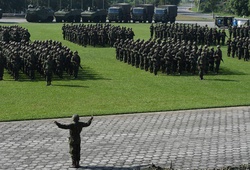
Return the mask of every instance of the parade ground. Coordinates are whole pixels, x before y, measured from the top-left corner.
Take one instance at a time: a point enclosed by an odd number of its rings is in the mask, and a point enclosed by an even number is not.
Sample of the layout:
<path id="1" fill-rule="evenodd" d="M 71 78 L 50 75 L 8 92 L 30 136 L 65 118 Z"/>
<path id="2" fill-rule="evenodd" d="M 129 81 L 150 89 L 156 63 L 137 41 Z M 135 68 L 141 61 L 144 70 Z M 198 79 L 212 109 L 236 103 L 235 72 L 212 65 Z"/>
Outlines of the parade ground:
<path id="1" fill-rule="evenodd" d="M 174 169 L 208 169 L 219 168 L 227 166 L 237 166 L 243 164 L 248 164 L 250 159 L 250 107 L 231 107 L 226 108 L 174 111 L 149 113 L 129 114 L 109 116 L 99 116 L 94 118 L 91 126 L 84 128 L 81 134 L 82 140 L 80 169 L 93 170 L 114 170 L 137 169 L 152 164 L 163 167 L 169 168 L 171 164 Z M 67 124 L 71 122 L 70 118 L 64 119 L 53 119 L 26 121 L 0 122 L 0 170 L 15 170 L 61 169 L 59 170 L 69 169 L 71 162 L 68 145 L 68 138 L 69 134 L 68 130 L 59 129 L 53 122 L 56 121 Z M 87 121 L 90 117 L 81 117 L 80 121 Z"/>

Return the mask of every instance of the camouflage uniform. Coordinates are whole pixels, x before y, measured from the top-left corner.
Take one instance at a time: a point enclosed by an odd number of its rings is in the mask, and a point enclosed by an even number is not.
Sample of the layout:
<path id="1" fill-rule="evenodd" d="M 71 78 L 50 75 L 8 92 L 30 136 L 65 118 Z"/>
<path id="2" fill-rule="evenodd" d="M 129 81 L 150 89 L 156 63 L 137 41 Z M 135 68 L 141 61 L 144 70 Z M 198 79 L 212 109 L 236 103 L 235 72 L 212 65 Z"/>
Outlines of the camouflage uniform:
<path id="1" fill-rule="evenodd" d="M 204 52 L 202 52 L 200 56 L 198 58 L 197 63 L 199 71 L 199 74 L 200 80 L 203 80 L 204 71 L 205 71 L 206 60 Z"/>
<path id="2" fill-rule="evenodd" d="M 81 61 L 80 56 L 79 56 L 77 51 L 76 51 L 71 59 L 72 67 L 73 65 L 73 70 L 74 78 L 77 78 L 78 76 L 79 67 L 82 67 L 80 65 Z"/>
<path id="3" fill-rule="evenodd" d="M 216 74 L 218 74 L 221 61 L 223 61 L 222 56 L 222 50 L 221 52 L 220 47 L 218 44 L 217 49 L 214 54 L 215 59 L 215 63 L 216 67 L 215 65 L 215 70 Z"/>
<path id="4" fill-rule="evenodd" d="M 51 85 L 52 77 L 53 67 L 53 63 L 52 56 L 47 56 L 47 59 L 44 63 L 44 72 L 47 84 L 47 86 L 50 86 Z"/>
<path id="5" fill-rule="evenodd" d="M 74 168 L 78 168 L 80 166 L 79 163 L 80 159 L 80 155 L 81 147 L 80 148 L 81 143 L 81 139 L 80 134 L 82 130 L 83 127 L 89 127 L 93 119 L 93 117 L 91 117 L 87 123 L 83 122 L 79 122 L 79 116 L 77 115 L 73 115 L 73 117 L 72 117 L 74 122 L 70 124 L 63 124 L 56 122 L 58 121 L 53 122 L 60 128 L 65 129 L 69 129 L 69 135 L 70 133 L 69 142 L 69 148 L 70 148 L 69 152 L 71 156 L 72 160 L 72 165 Z"/>

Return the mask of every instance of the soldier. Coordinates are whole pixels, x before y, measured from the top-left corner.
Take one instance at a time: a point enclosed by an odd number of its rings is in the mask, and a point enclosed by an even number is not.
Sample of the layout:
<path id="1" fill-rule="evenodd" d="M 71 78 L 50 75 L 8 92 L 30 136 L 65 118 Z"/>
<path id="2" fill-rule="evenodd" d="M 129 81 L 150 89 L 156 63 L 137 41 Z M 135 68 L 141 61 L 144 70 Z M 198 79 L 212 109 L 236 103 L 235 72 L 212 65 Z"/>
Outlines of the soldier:
<path id="1" fill-rule="evenodd" d="M 75 51 L 73 57 L 72 56 L 71 61 L 73 68 L 73 73 L 75 80 L 78 76 L 79 67 L 81 67 L 81 64 L 80 66 L 81 61 L 80 56 L 79 56 L 77 51 Z"/>
<path id="2" fill-rule="evenodd" d="M 173 69 L 171 69 L 172 63 L 172 59 L 173 61 L 172 55 L 170 49 L 168 49 L 164 56 L 166 68 L 165 67 L 165 71 L 167 75 L 171 74 L 171 70 Z"/>
<path id="3" fill-rule="evenodd" d="M 197 62 L 199 73 L 200 80 L 203 80 L 204 71 L 206 63 L 206 58 L 205 60 L 204 52 L 202 52 L 200 56 L 198 58 Z"/>
<path id="4" fill-rule="evenodd" d="M 28 73 L 29 77 L 33 80 L 35 77 L 36 62 L 36 59 L 37 61 L 35 54 L 34 55 L 34 51 L 31 50 L 31 51 L 27 59 L 28 59 L 28 68 L 29 72 Z"/>
<path id="5" fill-rule="evenodd" d="M 232 34 L 233 30 L 232 31 L 232 26 L 230 26 L 232 25 L 228 26 L 229 38 L 230 40 L 232 38 Z"/>
<path id="6" fill-rule="evenodd" d="M 231 46 L 231 42 L 232 42 L 230 38 L 228 39 L 226 45 L 227 43 L 227 56 L 230 57 L 232 49 Z"/>
<path id="7" fill-rule="evenodd" d="M 179 48 L 178 52 L 177 52 L 175 57 L 177 64 L 177 71 L 180 76 L 182 74 L 183 64 L 183 57 L 182 48 Z"/>
<path id="8" fill-rule="evenodd" d="M 246 37 L 244 42 L 243 43 L 243 55 L 244 61 L 247 61 L 249 57 L 249 51 L 248 47 L 249 47 L 248 41 L 248 37 Z"/>
<path id="9" fill-rule="evenodd" d="M 220 45 L 220 42 L 222 37 L 220 36 L 222 36 L 221 31 L 220 29 L 217 33 L 216 37 L 217 39 L 217 45 Z M 215 45 L 216 45 L 216 44 L 215 43 Z"/>
<path id="10" fill-rule="evenodd" d="M 192 75 L 194 75 L 196 70 L 196 65 L 197 65 L 196 61 L 197 57 L 196 58 L 196 53 L 195 49 L 193 49 L 190 54 L 189 58 L 190 64 L 190 71 Z"/>
<path id="11" fill-rule="evenodd" d="M 223 29 L 220 36 L 221 36 L 222 45 L 226 44 L 225 43 L 225 40 L 227 36 L 225 30 L 226 29 Z"/>
<path id="12" fill-rule="evenodd" d="M 152 39 L 153 38 L 155 29 L 153 23 L 150 25 L 150 38 Z"/>
<path id="13" fill-rule="evenodd" d="M 219 69 L 221 61 L 223 61 L 222 56 L 222 52 L 220 48 L 220 45 L 217 45 L 217 49 L 214 54 L 215 60 L 215 66 L 216 64 L 215 69 L 216 74 L 220 73 L 219 72 Z"/>
<path id="14" fill-rule="evenodd" d="M 50 55 L 48 55 L 46 61 L 45 60 L 43 68 L 47 84 L 47 86 L 50 86 L 51 85 L 52 77 L 53 67 L 53 63 L 52 56 Z"/>
<path id="15" fill-rule="evenodd" d="M 65 41 L 66 35 L 66 29 L 65 22 L 62 27 L 63 40 L 64 39 Z"/>
<path id="16" fill-rule="evenodd" d="M 212 47 L 209 52 L 209 71 L 214 72 L 214 58 L 215 60 L 214 55 L 214 48 Z"/>
<path id="17" fill-rule="evenodd" d="M 242 44 L 243 46 L 242 40 L 240 37 L 236 45 L 237 47 L 237 56 L 240 61 L 241 58 L 243 53 L 243 49 Z"/>
<path id="18" fill-rule="evenodd" d="M 3 80 L 4 69 L 6 62 L 6 60 L 1 50 L 0 52 L 0 80 Z"/>
<path id="19" fill-rule="evenodd" d="M 232 53 L 232 58 L 236 57 L 235 56 L 236 51 L 237 47 L 236 48 L 237 43 L 235 39 L 235 37 L 232 41 L 230 47 L 231 45 Z"/>
<path id="20" fill-rule="evenodd" d="M 65 129 L 69 129 L 70 136 L 69 139 L 69 146 L 70 150 L 69 152 L 71 156 L 72 162 L 72 167 L 74 168 L 78 168 L 80 167 L 79 162 L 80 162 L 81 140 L 80 134 L 82 130 L 83 127 L 87 127 L 91 125 L 93 118 L 92 116 L 87 123 L 83 122 L 79 122 L 79 115 L 72 115 L 73 123 L 65 125 L 65 124 L 58 123 L 57 121 L 53 122 L 60 128 Z"/>
<path id="21" fill-rule="evenodd" d="M 12 70 L 13 68 L 12 72 L 13 76 L 16 81 L 19 79 L 19 72 L 21 61 L 20 56 L 16 50 L 12 56 L 11 57 L 11 58 Z"/>

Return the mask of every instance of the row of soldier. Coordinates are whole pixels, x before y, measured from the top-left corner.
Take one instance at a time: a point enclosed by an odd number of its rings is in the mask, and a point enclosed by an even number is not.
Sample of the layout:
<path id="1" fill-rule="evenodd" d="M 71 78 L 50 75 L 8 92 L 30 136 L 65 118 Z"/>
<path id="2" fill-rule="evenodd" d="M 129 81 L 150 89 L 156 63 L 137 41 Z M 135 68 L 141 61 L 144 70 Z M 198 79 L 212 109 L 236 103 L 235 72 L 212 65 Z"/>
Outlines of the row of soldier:
<path id="1" fill-rule="evenodd" d="M 225 30 L 217 30 L 217 28 L 210 28 L 206 25 L 207 26 L 200 26 L 196 24 L 189 24 L 175 23 L 169 24 L 163 23 L 165 24 L 151 24 L 150 29 L 150 35 L 151 39 L 156 38 L 163 39 L 170 38 L 174 38 L 175 42 L 178 39 L 182 41 L 183 40 L 186 42 L 190 41 L 193 42 L 197 42 L 197 44 L 206 45 L 210 46 L 211 45 L 224 45 L 227 36 Z"/>
<path id="2" fill-rule="evenodd" d="M 236 26 L 230 26 L 228 27 L 229 37 L 230 39 L 240 37 L 238 38 L 250 37 L 250 26 L 242 26 L 242 25 L 238 27 Z"/>
<path id="3" fill-rule="evenodd" d="M 56 41 L 48 40 L 50 41 L 34 41 L 33 43 L 27 42 L 11 42 L 7 43 L 0 40 L 0 57 L 2 62 L 1 68 L 2 71 L 4 66 L 11 74 L 15 80 L 19 80 L 19 72 L 20 70 L 27 75 L 32 79 L 36 78 L 35 77 L 35 73 L 37 72 L 41 75 L 45 77 L 48 85 L 52 84 L 51 83 L 52 74 L 56 74 L 58 76 L 62 78 L 64 71 L 70 75 L 74 75 L 75 78 L 77 78 L 78 72 L 80 65 L 80 58 L 77 52 L 73 53 L 70 49 L 62 45 L 60 42 Z M 0 72 L 0 78 L 3 79 L 3 73 Z"/>
<path id="4" fill-rule="evenodd" d="M 119 60 L 141 69 L 148 70 L 156 75 L 158 71 L 168 74 L 183 74 L 183 72 L 187 72 L 191 74 L 196 74 L 197 69 L 199 69 L 199 74 L 201 74 L 201 71 L 206 74 L 210 72 L 214 73 L 218 73 L 219 71 L 220 64 L 222 60 L 222 53 L 219 45 L 215 51 L 213 47 L 209 48 L 206 44 L 204 47 L 200 46 L 200 48 L 194 41 L 194 43 L 177 40 L 172 39 L 168 38 L 167 40 L 147 40 L 149 41 L 139 40 L 134 41 L 132 40 L 119 40 L 113 45 L 116 49 L 116 56 L 117 60 Z M 202 58 L 202 61 L 197 59 Z M 200 75 L 202 80 L 203 76 Z"/>
<path id="5" fill-rule="evenodd" d="M 249 57 L 250 51 L 250 38 L 246 37 L 240 38 L 241 37 L 237 37 L 232 39 L 228 39 L 227 42 L 227 56 L 230 57 L 235 58 L 236 56 L 239 60 L 243 58 L 245 60 L 243 61 L 248 61 L 250 56 Z"/>
<path id="6" fill-rule="evenodd" d="M 30 39 L 30 34 L 28 30 L 22 27 L 18 26 L 14 25 L 16 26 L 0 26 L 0 41 L 3 41 L 8 43 L 9 41 L 22 42 L 20 41 L 28 42 Z"/>
<path id="7" fill-rule="evenodd" d="M 103 46 L 103 47 L 107 45 L 112 47 L 117 38 L 118 39 L 133 39 L 134 35 L 132 28 L 128 28 L 119 26 L 115 26 L 110 24 L 105 24 L 99 23 L 97 24 L 86 24 L 88 25 L 80 24 L 75 24 L 77 25 L 69 24 L 64 24 L 62 28 L 63 35 L 63 39 L 67 40 L 86 47 L 88 45 L 94 46 L 95 47 L 96 45 Z"/>

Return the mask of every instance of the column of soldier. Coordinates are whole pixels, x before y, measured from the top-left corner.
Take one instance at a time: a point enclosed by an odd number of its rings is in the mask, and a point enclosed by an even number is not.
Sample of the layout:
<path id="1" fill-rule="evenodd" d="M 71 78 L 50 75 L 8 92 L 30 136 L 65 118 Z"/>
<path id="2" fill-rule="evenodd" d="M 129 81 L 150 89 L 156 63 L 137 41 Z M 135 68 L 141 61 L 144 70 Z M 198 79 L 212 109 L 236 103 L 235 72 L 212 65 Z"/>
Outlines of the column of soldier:
<path id="1" fill-rule="evenodd" d="M 250 27 L 246 26 L 242 26 L 240 27 L 232 26 L 234 27 L 229 27 L 229 37 L 226 44 L 227 44 L 227 56 L 230 57 L 235 58 L 236 56 L 239 60 L 243 58 L 245 62 L 249 60 L 250 42 Z"/>
<path id="2" fill-rule="evenodd" d="M 220 43 L 225 43 L 225 40 L 221 41 L 217 39 L 215 42 L 213 38 L 209 39 L 201 38 L 201 32 L 207 30 L 212 30 L 207 27 L 208 26 L 202 27 L 195 25 L 189 25 L 189 26 L 174 24 L 166 25 L 168 24 L 162 24 L 152 28 L 152 24 L 150 29 L 151 31 L 151 39 L 147 41 L 142 40 L 138 39 L 137 41 L 125 39 L 120 39 L 115 42 L 114 46 L 116 49 L 116 56 L 117 60 L 119 60 L 141 69 L 148 70 L 156 75 L 158 71 L 162 71 L 162 73 L 171 74 L 182 74 L 186 72 L 193 74 L 196 74 L 196 71 L 199 70 L 199 75 L 202 80 L 203 78 L 203 73 L 207 74 L 209 72 L 214 72 L 218 74 L 221 60 L 222 62 L 222 53 L 220 49 Z M 192 30 L 192 34 L 182 34 L 172 31 L 175 30 L 188 30 Z M 210 43 L 212 45 L 217 45 L 217 49 L 215 51 L 213 47 L 209 48 Z M 198 46 L 197 40 L 199 44 L 208 44 L 203 46 L 202 45 Z M 158 37 L 153 39 L 153 34 Z M 160 30 L 157 28 L 165 28 Z M 199 29 L 199 33 L 197 33 Z M 192 36 L 190 35 L 195 34 Z"/>
<path id="3" fill-rule="evenodd" d="M 34 41 L 33 43 L 29 41 L 30 36 L 26 39 L 24 38 L 22 33 L 18 32 L 20 39 L 13 38 L 13 30 L 26 30 L 22 28 L 17 26 L 13 27 L 7 27 L 8 36 L 4 36 L 5 28 L 2 28 L 1 32 L 0 51 L 0 80 L 3 80 L 3 76 L 4 68 L 12 75 L 15 80 L 19 80 L 19 72 L 20 70 L 32 79 L 34 79 L 36 72 L 45 77 L 47 82 L 47 85 L 51 85 L 52 72 L 62 78 L 63 73 L 64 71 L 69 74 L 74 76 L 76 79 L 78 72 L 78 68 L 80 65 L 80 60 L 77 52 L 73 53 L 68 47 L 62 46 L 61 42 L 49 40 L 45 41 Z"/>
<path id="4" fill-rule="evenodd" d="M 133 39 L 134 35 L 132 28 L 128 28 L 119 26 L 115 26 L 110 24 L 104 23 L 106 24 L 97 23 L 99 24 L 90 24 L 86 25 L 82 24 L 74 24 L 76 25 L 70 24 L 65 24 L 62 26 L 63 38 L 64 39 L 83 46 L 85 47 L 88 45 L 94 46 L 94 47 L 98 45 L 103 47 L 106 46 L 110 46 L 112 47 L 117 38 L 118 39 Z"/>

